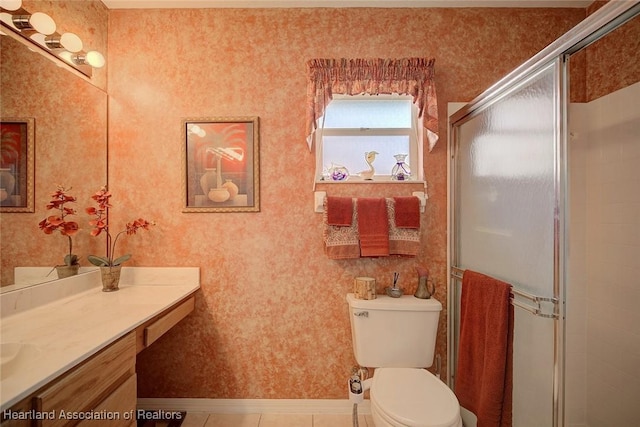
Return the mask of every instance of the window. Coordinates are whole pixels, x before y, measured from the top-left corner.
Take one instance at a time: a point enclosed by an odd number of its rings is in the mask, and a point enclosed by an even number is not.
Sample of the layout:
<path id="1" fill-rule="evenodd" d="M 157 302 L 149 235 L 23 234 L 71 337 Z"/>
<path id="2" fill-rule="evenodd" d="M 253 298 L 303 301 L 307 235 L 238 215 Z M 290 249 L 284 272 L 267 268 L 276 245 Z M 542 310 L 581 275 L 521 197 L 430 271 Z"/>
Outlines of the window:
<path id="1" fill-rule="evenodd" d="M 395 154 L 407 154 L 405 161 L 410 168 L 412 181 L 422 180 L 422 166 L 421 135 L 418 117 L 418 109 L 409 95 L 359 95 L 355 96 L 343 95 L 334 95 L 333 99 L 327 106 L 316 133 L 316 139 L 317 179 L 323 181 L 330 180 L 329 169 L 335 166 L 344 166 L 349 172 L 349 182 L 364 181 L 370 168 L 365 159 L 365 153 L 375 151 L 377 154 L 372 164 L 375 171 L 373 181 L 390 181 L 392 170 L 396 163 Z"/>

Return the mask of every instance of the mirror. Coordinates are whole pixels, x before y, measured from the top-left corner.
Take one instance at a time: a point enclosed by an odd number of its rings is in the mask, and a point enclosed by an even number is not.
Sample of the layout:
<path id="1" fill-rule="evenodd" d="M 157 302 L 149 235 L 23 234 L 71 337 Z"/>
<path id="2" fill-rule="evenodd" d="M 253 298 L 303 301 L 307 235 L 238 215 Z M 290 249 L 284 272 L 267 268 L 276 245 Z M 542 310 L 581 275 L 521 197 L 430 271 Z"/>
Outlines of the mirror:
<path id="1" fill-rule="evenodd" d="M 102 251 L 101 241 L 90 236 L 89 218 L 84 209 L 92 203 L 90 196 L 107 183 L 107 94 L 102 90 L 25 45 L 9 36 L 2 35 L 0 42 L 0 117 L 33 118 L 35 131 L 35 197 L 33 213 L 1 212 L 0 217 L 1 290 L 6 290 L 58 279 L 57 274 L 53 267 L 64 263 L 64 256 L 69 253 L 68 239 L 57 231 L 46 235 L 38 226 L 40 221 L 53 213 L 45 207 L 59 184 L 71 189 L 69 193 L 77 198 L 77 202 L 70 205 L 78 212 L 68 219 L 78 222 L 80 230 L 73 238 L 73 253 L 79 255 L 81 266 L 89 266 L 85 256 Z M 42 273 L 24 280 L 14 280 L 15 267 L 39 267 Z"/>

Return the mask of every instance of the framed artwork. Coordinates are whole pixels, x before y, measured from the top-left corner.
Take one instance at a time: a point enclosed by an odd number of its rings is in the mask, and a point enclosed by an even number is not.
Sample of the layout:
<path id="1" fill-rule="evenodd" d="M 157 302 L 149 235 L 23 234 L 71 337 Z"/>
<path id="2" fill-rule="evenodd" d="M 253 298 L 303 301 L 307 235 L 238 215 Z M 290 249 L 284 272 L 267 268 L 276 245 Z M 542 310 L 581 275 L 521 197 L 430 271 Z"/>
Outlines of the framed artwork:
<path id="1" fill-rule="evenodd" d="M 228 117 L 190 118 L 183 120 L 183 157 L 184 203 L 183 212 L 260 212 L 259 173 L 259 117 L 250 117 Z"/>
<path id="2" fill-rule="evenodd" d="M 0 125 L 1 138 L 0 145 L 0 212 L 34 212 L 34 182 L 35 172 L 34 168 L 35 150 L 35 118 L 0 118 Z"/>

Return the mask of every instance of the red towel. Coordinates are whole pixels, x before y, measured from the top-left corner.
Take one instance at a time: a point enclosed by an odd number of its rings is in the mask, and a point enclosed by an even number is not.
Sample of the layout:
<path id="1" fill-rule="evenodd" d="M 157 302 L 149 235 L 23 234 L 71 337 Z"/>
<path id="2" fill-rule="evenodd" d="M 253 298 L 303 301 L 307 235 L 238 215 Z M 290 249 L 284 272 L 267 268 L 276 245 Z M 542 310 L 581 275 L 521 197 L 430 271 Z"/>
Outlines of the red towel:
<path id="1" fill-rule="evenodd" d="M 358 225 L 358 230 L 360 238 L 360 248 L 361 256 L 389 256 L 389 234 L 387 210 L 386 202 L 384 198 L 357 198 Z"/>
<path id="2" fill-rule="evenodd" d="M 389 236 L 389 255 L 409 256 L 413 257 L 417 256 L 421 248 L 420 239 L 420 228 L 400 228 L 396 226 L 395 209 L 395 201 L 390 198 L 386 199 L 387 205 Z"/>
<path id="3" fill-rule="evenodd" d="M 420 228 L 420 200 L 414 196 L 410 196 L 408 197 L 394 197 L 395 207 L 395 219 L 396 227 L 401 228 Z"/>
<path id="4" fill-rule="evenodd" d="M 327 224 L 337 226 L 350 226 L 352 222 L 353 205 L 352 198 L 342 197 L 327 197 Z"/>
<path id="5" fill-rule="evenodd" d="M 478 419 L 477 427 L 512 427 L 512 399 L 513 307 L 510 303 L 511 285 L 482 274 L 466 270 L 463 276 L 462 285 L 458 360 L 455 378 L 455 392 L 461 405 L 475 414 Z"/>

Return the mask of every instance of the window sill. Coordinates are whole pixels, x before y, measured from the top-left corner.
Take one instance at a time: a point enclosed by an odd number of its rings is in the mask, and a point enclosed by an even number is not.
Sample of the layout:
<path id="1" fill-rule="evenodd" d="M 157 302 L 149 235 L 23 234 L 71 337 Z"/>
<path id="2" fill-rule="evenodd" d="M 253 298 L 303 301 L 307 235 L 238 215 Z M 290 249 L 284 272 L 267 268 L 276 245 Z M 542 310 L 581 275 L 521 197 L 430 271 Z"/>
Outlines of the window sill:
<path id="1" fill-rule="evenodd" d="M 422 180 L 414 179 L 402 180 L 404 181 L 393 180 L 388 176 L 377 176 L 372 179 L 368 180 L 358 176 L 351 176 L 347 179 L 342 181 L 336 181 L 329 179 L 324 180 L 322 179 L 316 179 L 314 184 L 402 184 L 419 184 L 423 185 L 426 183 Z"/>

